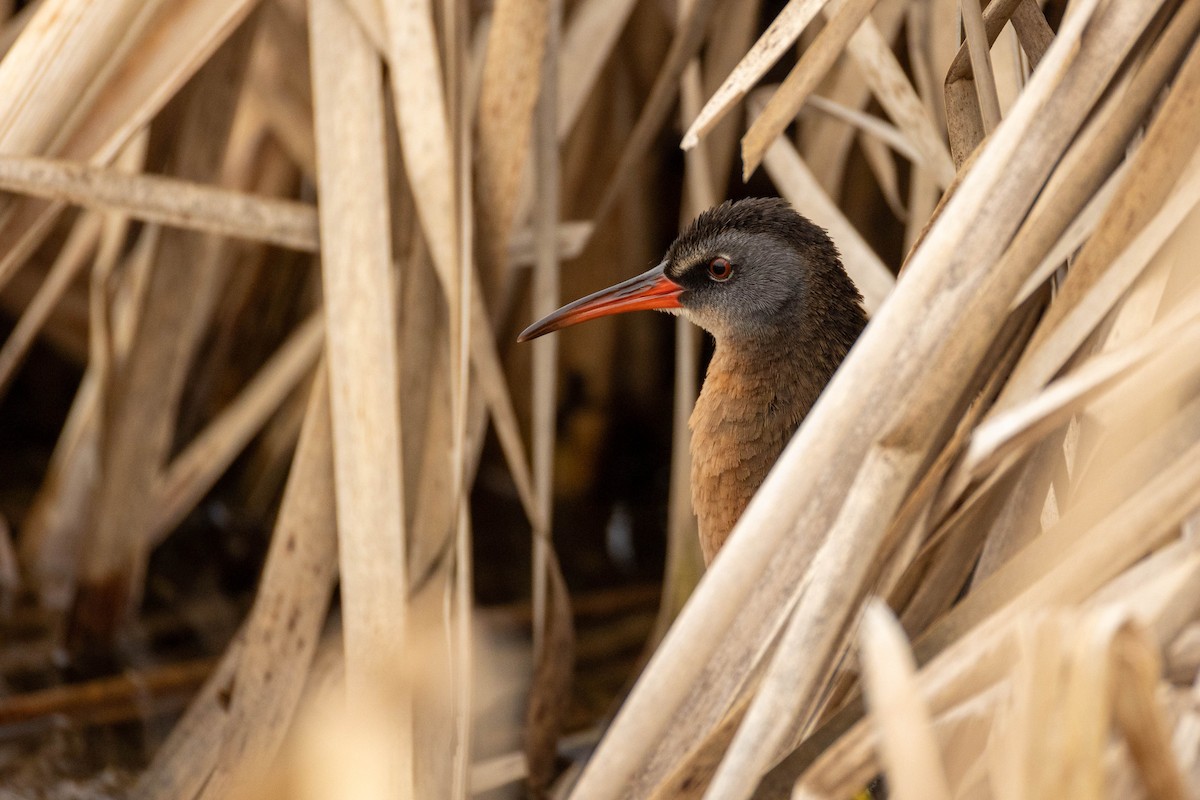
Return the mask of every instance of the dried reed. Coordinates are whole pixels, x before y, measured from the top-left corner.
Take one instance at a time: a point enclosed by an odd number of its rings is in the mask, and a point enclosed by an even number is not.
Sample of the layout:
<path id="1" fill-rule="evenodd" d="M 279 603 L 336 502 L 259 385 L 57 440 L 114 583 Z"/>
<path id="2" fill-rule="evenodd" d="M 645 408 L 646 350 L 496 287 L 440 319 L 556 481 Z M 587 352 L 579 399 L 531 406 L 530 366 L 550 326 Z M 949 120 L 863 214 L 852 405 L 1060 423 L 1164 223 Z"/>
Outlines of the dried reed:
<path id="1" fill-rule="evenodd" d="M 40 0 L 19 10 L 0 2 L 0 304 L 14 325 L 0 348 L 0 398 L 46 357 L 41 339 L 83 373 L 38 489 L 9 528 L 0 506 L 0 589 L 9 601 L 21 572 L 26 604 L 61 621 L 73 658 L 122 654 L 122 637 L 139 615 L 149 556 L 239 463 L 245 505 L 265 509 L 287 473 L 253 607 L 220 658 L 184 670 L 208 679 L 131 790 L 138 799 L 265 796 L 465 797 L 506 788 L 559 797 L 833 798 L 851 796 L 882 772 L 896 798 L 1194 797 L 1200 789 L 1200 550 L 1200 271 L 1200 0 L 792 0 L 767 20 L 757 4 L 680 0 L 673 16 L 654 3 L 382 0 Z M 700 337 L 682 320 L 676 326 L 671 472 L 667 555 L 660 609 L 602 642 L 648 642 L 649 660 L 612 719 L 598 717 L 595 751 L 574 750 L 571 678 L 604 649 L 578 629 L 561 522 L 584 483 L 602 481 L 594 451 L 606 425 L 565 415 L 561 376 L 576 375 L 597 406 L 662 369 L 627 344 L 657 335 L 644 321 L 511 347 L 514 327 L 657 257 L 664 231 L 742 189 L 729 181 L 740 145 L 742 174 L 830 230 L 865 298 L 872 321 L 701 581 L 687 490 L 687 417 L 697 390 Z M 513 566 L 474 559 L 481 542 L 502 535 L 502 515 L 472 513 L 471 494 L 503 474 L 531 540 L 529 651 L 516 688 L 499 677 L 502 650 L 479 632 L 499 617 L 475 612 L 476 577 Z M 296 301 L 273 339 L 253 311 L 278 293 Z M 66 702 L 53 693 L 0 699 L 0 715 Z M 484 698 L 522 696 L 527 712 L 497 721 Z M 233 356 L 245 336 L 267 354 L 248 369 Z M 329 610 L 340 585 L 339 635 Z"/>

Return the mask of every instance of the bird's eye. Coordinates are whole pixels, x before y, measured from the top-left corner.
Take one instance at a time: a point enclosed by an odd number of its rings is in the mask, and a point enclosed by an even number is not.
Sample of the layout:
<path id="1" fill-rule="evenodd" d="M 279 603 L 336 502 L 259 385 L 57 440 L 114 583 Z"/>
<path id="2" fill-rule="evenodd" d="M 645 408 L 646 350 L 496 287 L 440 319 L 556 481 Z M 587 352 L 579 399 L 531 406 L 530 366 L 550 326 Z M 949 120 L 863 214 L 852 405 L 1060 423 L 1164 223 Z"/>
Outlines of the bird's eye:
<path id="1" fill-rule="evenodd" d="M 708 270 L 710 277 L 714 280 L 722 282 L 728 280 L 731 276 L 733 272 L 733 266 L 729 260 L 723 257 L 716 257 L 711 260 L 708 265 Z"/>

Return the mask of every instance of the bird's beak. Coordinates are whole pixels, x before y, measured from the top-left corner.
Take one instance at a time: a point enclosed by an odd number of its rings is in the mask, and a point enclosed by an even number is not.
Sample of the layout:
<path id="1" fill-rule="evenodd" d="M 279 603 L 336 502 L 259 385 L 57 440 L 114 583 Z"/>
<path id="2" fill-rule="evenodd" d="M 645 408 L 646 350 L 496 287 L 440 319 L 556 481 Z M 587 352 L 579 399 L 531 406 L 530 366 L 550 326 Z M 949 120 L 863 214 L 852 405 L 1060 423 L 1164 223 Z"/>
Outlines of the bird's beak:
<path id="1" fill-rule="evenodd" d="M 638 276 L 580 299 L 563 307 L 530 326 L 518 336 L 518 341 L 523 342 L 572 325 L 600 317 L 630 311 L 648 309 L 669 309 L 682 307 L 679 298 L 685 289 L 665 274 L 665 261 L 654 268 Z"/>

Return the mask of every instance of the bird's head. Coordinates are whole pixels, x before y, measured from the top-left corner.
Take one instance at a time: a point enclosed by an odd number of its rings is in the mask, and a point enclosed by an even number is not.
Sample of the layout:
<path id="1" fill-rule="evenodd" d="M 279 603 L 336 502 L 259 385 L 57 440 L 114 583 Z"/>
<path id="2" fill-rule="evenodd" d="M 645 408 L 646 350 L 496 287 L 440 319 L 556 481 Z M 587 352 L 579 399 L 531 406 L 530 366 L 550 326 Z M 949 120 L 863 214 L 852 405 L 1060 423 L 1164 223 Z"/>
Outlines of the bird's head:
<path id="1" fill-rule="evenodd" d="M 857 293 L 843 273 L 836 248 L 824 231 L 793 210 L 787 202 L 776 198 L 758 198 L 726 203 L 702 213 L 670 247 L 662 263 L 643 274 L 569 304 L 526 329 L 518 338 L 521 342 L 590 319 L 638 309 L 655 309 L 681 314 L 713 334 L 718 340 L 769 337 L 783 325 L 795 324 L 791 309 L 803 309 L 810 300 L 822 301 L 829 290 L 821 276 L 849 285 L 849 291 L 857 301 Z"/>

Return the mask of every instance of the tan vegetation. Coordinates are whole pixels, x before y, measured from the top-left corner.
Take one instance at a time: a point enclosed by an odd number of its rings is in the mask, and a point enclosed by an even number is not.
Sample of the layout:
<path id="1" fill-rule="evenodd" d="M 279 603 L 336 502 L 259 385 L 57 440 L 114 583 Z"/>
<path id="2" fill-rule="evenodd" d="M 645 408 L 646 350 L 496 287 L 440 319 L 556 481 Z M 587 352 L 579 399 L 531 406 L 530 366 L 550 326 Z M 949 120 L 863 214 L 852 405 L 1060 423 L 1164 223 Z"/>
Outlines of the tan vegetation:
<path id="1" fill-rule="evenodd" d="M 584 800 L 631 797 L 850 798 L 882 772 L 894 798 L 1197 798 L 1200 784 L 1200 0 L 790 0 L 786 3 L 604 0 L 37 0 L 18 10 L 0 2 L 0 305 L 13 323 L 0 348 L 0 395 L 50 352 L 82 373 L 35 494 L 0 506 L 0 586 L 13 620 L 33 619 L 76 660 L 123 653 L 153 573 L 148 559 L 224 476 L 238 502 L 274 524 L 252 606 L 219 657 L 162 664 L 150 680 L 110 674 L 0 698 L 0 725 L 74 714 L 103 725 L 140 696 L 188 695 L 187 709 L 127 790 L 134 798 L 499 796 L 518 791 Z M 700 336 L 677 320 L 666 566 L 646 664 L 614 716 L 569 714 L 574 662 L 650 629 L 648 619 L 602 640 L 576 632 L 554 501 L 605 477 L 594 454 L 609 422 L 588 417 L 561 424 L 565 374 L 582 375 L 604 409 L 619 371 L 635 383 L 666 370 L 646 321 L 514 344 L 525 322 L 654 262 L 669 230 L 722 199 L 747 193 L 729 174 L 780 195 L 832 233 L 873 319 L 702 581 L 688 499 L 687 418 L 699 379 Z M 477 608 L 476 573 L 512 571 L 509 561 L 473 563 L 473 545 L 500 533 L 499 515 L 471 512 L 471 488 L 502 471 L 531 538 L 530 605 L 523 616 Z M 513 690 L 500 619 L 518 619 L 533 643 L 517 681 L 530 687 L 520 715 L 487 713 Z M 524 752 L 489 751 L 498 726 L 520 734 Z"/>

